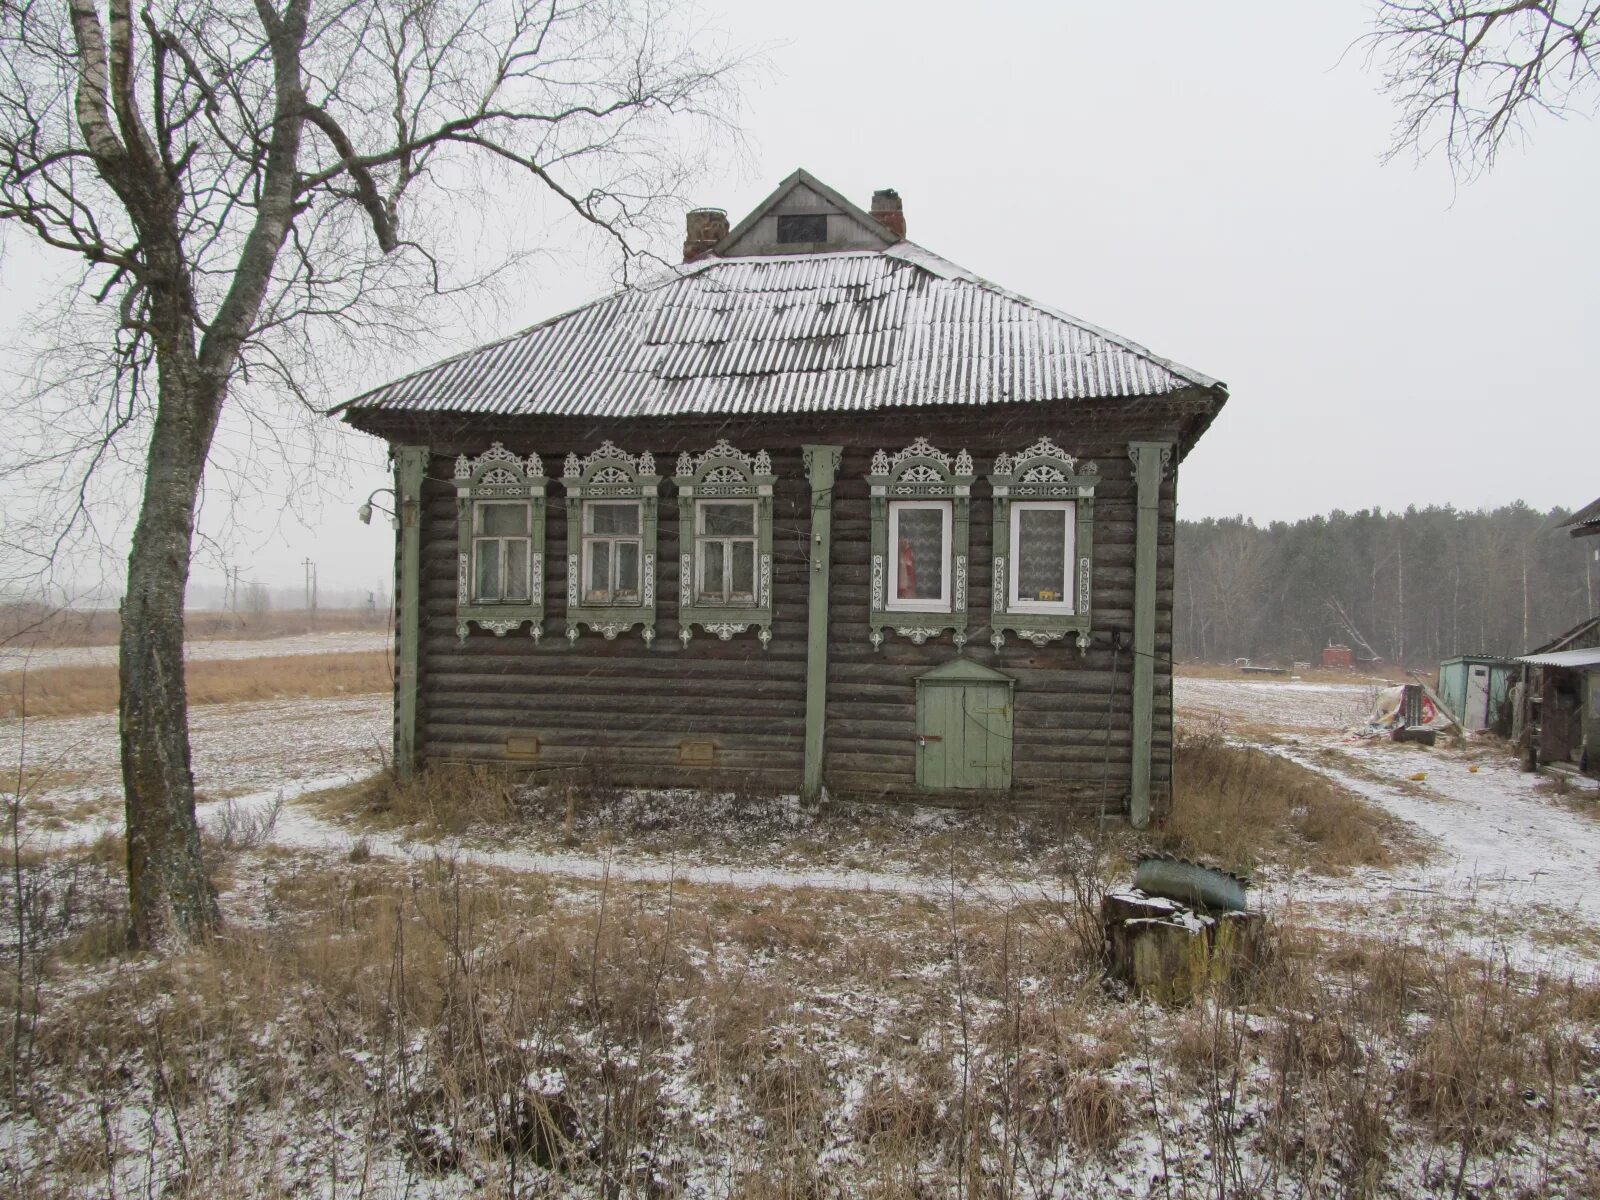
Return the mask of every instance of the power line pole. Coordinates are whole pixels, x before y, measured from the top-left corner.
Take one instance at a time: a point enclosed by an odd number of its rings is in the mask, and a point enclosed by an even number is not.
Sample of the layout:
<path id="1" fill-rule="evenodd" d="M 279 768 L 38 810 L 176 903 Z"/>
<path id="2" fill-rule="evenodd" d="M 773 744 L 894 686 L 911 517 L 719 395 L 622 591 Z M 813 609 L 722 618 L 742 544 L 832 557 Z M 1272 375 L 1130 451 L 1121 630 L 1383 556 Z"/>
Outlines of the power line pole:
<path id="1" fill-rule="evenodd" d="M 308 611 L 314 613 L 317 608 L 317 578 L 316 563 L 308 557 L 303 560 L 303 565 L 305 572 L 305 606 Z"/>

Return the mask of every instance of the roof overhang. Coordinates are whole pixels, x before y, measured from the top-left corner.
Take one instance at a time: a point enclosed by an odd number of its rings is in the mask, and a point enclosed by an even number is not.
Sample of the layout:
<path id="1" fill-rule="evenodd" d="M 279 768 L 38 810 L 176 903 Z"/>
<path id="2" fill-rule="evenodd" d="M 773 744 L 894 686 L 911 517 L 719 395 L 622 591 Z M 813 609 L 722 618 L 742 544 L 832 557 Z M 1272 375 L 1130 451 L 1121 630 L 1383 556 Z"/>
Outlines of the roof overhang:
<path id="1" fill-rule="evenodd" d="M 1528 665 L 1587 670 L 1600 670 L 1600 647 L 1593 647 L 1538 654 L 1519 657 L 1516 661 Z"/>

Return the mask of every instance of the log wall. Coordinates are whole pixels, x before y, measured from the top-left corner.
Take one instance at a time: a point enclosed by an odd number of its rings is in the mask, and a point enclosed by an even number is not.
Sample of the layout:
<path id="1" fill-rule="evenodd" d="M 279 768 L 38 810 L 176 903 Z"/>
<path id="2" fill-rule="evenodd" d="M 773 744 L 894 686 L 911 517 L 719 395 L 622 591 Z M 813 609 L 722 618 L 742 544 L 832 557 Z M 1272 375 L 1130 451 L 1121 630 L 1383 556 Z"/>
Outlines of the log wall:
<path id="1" fill-rule="evenodd" d="M 1116 406 L 1031 406 L 854 417 L 671 421 L 506 420 L 373 428 L 396 443 L 426 443 L 433 451 L 424 492 L 418 746 L 424 760 L 513 761 L 536 771 L 583 766 L 620 785 L 799 789 L 803 765 L 807 586 L 811 493 L 799 448 L 808 443 L 844 445 L 833 502 L 828 689 L 824 778 L 834 794 L 903 798 L 915 792 L 915 677 L 957 655 L 948 635 L 919 647 L 891 632 L 876 652 L 867 637 L 870 516 L 866 476 L 874 449 L 899 450 L 920 433 L 948 454 L 966 447 L 978 462 L 971 518 L 968 657 L 1015 677 L 1013 796 L 1114 814 L 1126 811 L 1131 751 L 1130 649 L 1113 648 L 1114 630 L 1132 644 L 1135 502 L 1129 440 L 1173 440 L 1190 430 L 1200 398 Z M 720 436 L 749 453 L 766 448 L 777 476 L 774 501 L 774 621 L 771 647 L 764 651 L 752 632 L 724 642 L 697 629 L 686 648 L 677 637 L 678 503 L 670 482 L 660 489 L 655 643 L 647 646 L 636 630 L 611 642 L 587 631 L 573 646 L 564 636 L 566 524 L 560 465 L 568 450 L 587 455 L 606 437 L 632 453 L 650 449 L 666 476 L 680 450 L 703 451 Z M 998 652 L 988 642 L 992 505 L 984 477 L 999 451 L 1019 451 L 1043 434 L 1100 469 L 1094 528 L 1093 645 L 1082 655 L 1069 638 L 1040 649 L 1010 636 Z M 546 528 L 545 636 L 539 645 L 524 631 L 500 637 L 474 627 L 464 644 L 456 634 L 456 453 L 479 454 L 493 439 L 522 454 L 537 450 L 551 479 Z M 1169 803 L 1172 731 L 1171 672 L 1175 471 L 1161 485 L 1152 792 L 1157 813 Z M 685 738 L 714 743 L 714 763 L 694 766 L 681 761 Z"/>

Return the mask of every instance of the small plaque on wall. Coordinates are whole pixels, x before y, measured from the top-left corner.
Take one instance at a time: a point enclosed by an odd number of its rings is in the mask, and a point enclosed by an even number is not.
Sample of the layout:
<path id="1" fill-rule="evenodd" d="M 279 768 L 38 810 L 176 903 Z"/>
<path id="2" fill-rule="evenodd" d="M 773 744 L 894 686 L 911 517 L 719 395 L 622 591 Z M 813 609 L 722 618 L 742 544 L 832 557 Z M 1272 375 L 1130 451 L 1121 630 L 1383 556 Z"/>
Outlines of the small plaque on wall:
<path id="1" fill-rule="evenodd" d="M 506 753 L 508 757 L 520 759 L 536 759 L 540 757 L 541 748 L 539 736 L 531 734 L 516 733 L 506 735 Z"/>
<path id="2" fill-rule="evenodd" d="M 680 742 L 678 760 L 680 765 L 701 766 L 714 765 L 716 758 L 716 746 L 713 741 L 701 739 L 685 739 Z"/>

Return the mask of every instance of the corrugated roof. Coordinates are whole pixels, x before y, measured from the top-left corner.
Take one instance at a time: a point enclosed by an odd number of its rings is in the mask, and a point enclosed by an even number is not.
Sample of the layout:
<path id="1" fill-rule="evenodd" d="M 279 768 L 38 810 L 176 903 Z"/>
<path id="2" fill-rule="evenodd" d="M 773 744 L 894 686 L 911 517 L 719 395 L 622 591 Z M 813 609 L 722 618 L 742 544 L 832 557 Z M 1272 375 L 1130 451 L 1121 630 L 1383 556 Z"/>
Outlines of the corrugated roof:
<path id="1" fill-rule="evenodd" d="M 1519 657 L 1516 661 L 1530 665 L 1572 668 L 1600 667 L 1600 647 L 1565 650 Z"/>
<path id="2" fill-rule="evenodd" d="M 898 407 L 1159 396 L 1187 387 L 1220 387 L 1218 381 L 1153 354 L 1135 343 L 998 287 L 907 241 L 884 250 L 701 259 L 644 285 L 623 291 L 372 390 L 335 411 L 438 412 L 612 417 L 869 410 Z"/>
<path id="3" fill-rule="evenodd" d="M 1600 499 L 1596 499 L 1566 520 L 1562 526 L 1570 529 L 1571 535 L 1575 537 L 1600 533 Z"/>

